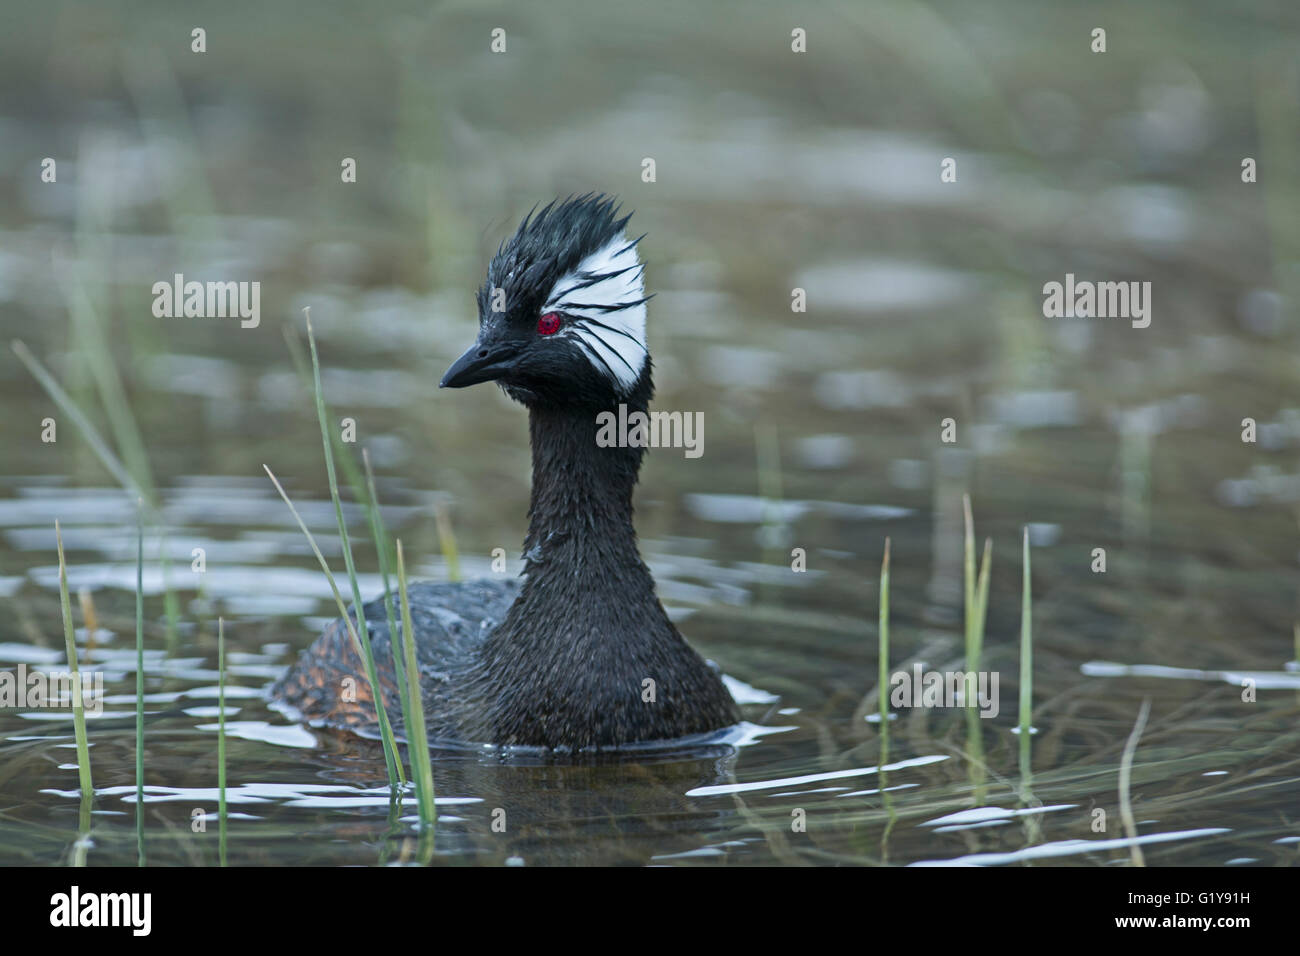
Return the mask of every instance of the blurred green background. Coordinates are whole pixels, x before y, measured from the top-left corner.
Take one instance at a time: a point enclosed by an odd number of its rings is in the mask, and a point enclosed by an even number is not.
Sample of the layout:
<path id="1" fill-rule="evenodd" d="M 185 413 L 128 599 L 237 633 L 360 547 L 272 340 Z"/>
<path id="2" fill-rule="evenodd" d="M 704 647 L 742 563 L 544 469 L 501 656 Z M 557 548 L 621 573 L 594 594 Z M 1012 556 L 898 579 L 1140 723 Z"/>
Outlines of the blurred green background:
<path id="1" fill-rule="evenodd" d="M 1204 793 L 1160 768 L 1150 775 L 1190 826 L 1232 826 L 1249 851 L 1216 844 L 1169 859 L 1210 863 L 1277 853 L 1278 793 L 1295 795 L 1292 690 L 1246 710 L 1231 679 L 1087 672 L 1088 662 L 1277 673 L 1295 656 L 1299 411 L 1296 306 L 1300 290 L 1300 34 L 1293 2 L 1026 3 L 286 4 L 43 3 L 0 11 L 0 334 L 26 343 L 128 459 L 132 430 L 113 418 L 128 407 L 165 514 L 170 579 L 189 627 L 182 653 L 211 656 L 210 615 L 234 619 L 252 688 L 277 673 L 330 613 L 326 590 L 260 467 L 271 464 L 319 530 L 331 527 L 314 412 L 290 357 L 308 305 L 321 342 L 327 398 L 373 455 L 392 524 L 425 575 L 443 576 L 433 511 L 442 502 L 453 521 L 468 573 L 487 573 L 490 550 L 505 547 L 515 571 L 529 493 L 526 416 L 494 389 L 439 394 L 436 380 L 475 334 L 474 290 L 495 247 L 534 203 L 595 189 L 621 197 L 643 241 L 659 407 L 705 412 L 705 456 L 650 455 L 637 501 L 640 531 L 663 596 L 692 640 L 736 678 L 780 696 L 793 732 L 747 754 L 754 774 L 806 773 L 868 761 L 874 735 L 854 709 L 874 685 L 875 577 L 885 534 L 893 535 L 897 653 L 939 663 L 960 654 L 960 494 L 974 495 L 977 531 L 994 539 L 991 663 L 1014 675 L 1020 529 L 1028 523 L 1035 548 L 1038 766 L 1063 773 L 1061 800 L 1101 799 L 1141 698 L 1155 695 L 1150 740 L 1201 774 L 1233 757 L 1275 789 L 1244 793 L 1223 780 Z M 65 522 L 73 586 L 93 589 L 112 633 L 129 631 L 134 539 L 129 501 L 9 348 L 0 351 L 0 597 L 0 642 L 61 646 L 51 572 L 54 517 Z M 1043 318 L 1041 286 L 1065 277 L 1153 283 L 1153 323 Z M 153 318 L 151 286 L 173 277 L 261 282 L 261 320 Z M 964 773 L 955 759 L 918 772 L 935 798 L 965 806 Z M 314 775 L 251 729 L 270 780 Z M 211 742 L 184 722 L 174 750 L 155 755 L 166 776 Z M 9 783 L 0 792 L 43 822 L 60 803 Z M 158 666 L 157 691 L 182 696 L 207 679 Z M 947 747 L 943 722 L 911 727 L 916 754 Z M 915 832 L 904 858 L 940 852 L 932 832 Z M 161 569 L 150 566 L 151 626 L 160 618 Z M 810 574 L 789 572 L 789 548 L 808 549 Z M 188 570 L 193 546 L 209 552 L 202 581 Z M 1108 549 L 1107 575 L 1088 570 L 1095 547 Z M 58 443 L 39 441 L 46 416 L 59 419 Z M 284 722 L 253 700 L 249 716 L 278 727 Z M 715 833 L 705 824 L 679 838 L 699 846 Z M 1258 183 L 1241 182 L 1242 158 L 1258 161 Z M 940 443 L 942 419 L 957 421 L 957 444 Z M 41 182 L 42 158 L 57 160 L 57 183 Z M 1259 423 L 1258 443 L 1240 441 L 1245 417 Z M 957 160 L 957 182 L 939 181 L 944 157 Z M 807 30 L 807 53 L 791 52 L 792 29 Z M 808 312 L 790 311 L 793 288 L 806 289 Z M 1106 29 L 1106 53 L 1091 52 L 1093 28 Z M 343 159 L 356 159 L 357 182 L 341 182 Z M 206 53 L 191 52 L 193 28 L 206 30 Z M 506 52 L 490 51 L 493 29 L 505 29 Z M 1004 732 L 989 761 L 1015 748 Z"/>

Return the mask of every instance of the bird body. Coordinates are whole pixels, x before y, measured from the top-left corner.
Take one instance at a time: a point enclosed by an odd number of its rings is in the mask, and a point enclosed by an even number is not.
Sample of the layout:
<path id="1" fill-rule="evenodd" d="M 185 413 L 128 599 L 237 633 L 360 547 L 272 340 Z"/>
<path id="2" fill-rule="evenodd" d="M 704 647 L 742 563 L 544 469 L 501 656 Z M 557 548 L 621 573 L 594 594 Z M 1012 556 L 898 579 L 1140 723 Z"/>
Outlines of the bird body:
<path id="1" fill-rule="evenodd" d="M 494 257 L 478 296 L 480 331 L 476 341 L 445 374 L 442 387 L 461 387 L 492 380 L 529 409 L 533 475 L 522 584 L 494 580 L 414 585 L 409 589 L 422 695 L 431 736 L 449 741 L 573 749 L 600 749 L 714 732 L 737 721 L 735 704 L 718 675 L 685 641 L 657 599 L 653 578 L 639 555 L 633 523 L 632 496 L 645 448 L 597 441 L 598 417 L 620 407 L 645 413 L 653 393 L 652 364 L 645 342 L 646 298 L 635 240 L 628 240 L 612 200 L 584 195 L 530 214 Z M 309 721 L 363 731 L 375 722 L 375 711 L 361 663 L 342 622 L 336 620 L 272 689 L 273 698 L 297 709 Z M 394 723 L 400 723 L 383 600 L 365 605 L 383 695 Z M 349 676 L 356 700 L 345 701 L 340 689 Z"/>

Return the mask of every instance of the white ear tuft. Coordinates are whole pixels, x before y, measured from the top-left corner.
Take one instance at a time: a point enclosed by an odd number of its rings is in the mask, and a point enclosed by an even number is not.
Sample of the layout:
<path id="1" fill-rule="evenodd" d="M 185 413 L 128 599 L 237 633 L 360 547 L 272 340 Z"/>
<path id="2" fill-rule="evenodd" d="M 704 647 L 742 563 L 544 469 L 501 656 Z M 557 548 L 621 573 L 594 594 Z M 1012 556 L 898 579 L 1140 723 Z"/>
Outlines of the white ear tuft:
<path id="1" fill-rule="evenodd" d="M 583 259 L 574 270 L 558 280 L 542 312 L 559 312 L 573 319 L 562 334 L 574 337 L 597 369 L 611 378 L 622 393 L 631 390 L 644 368 L 647 351 L 645 341 L 646 310 L 642 266 L 636 252 L 636 241 L 629 241 L 621 233 L 605 246 Z"/>

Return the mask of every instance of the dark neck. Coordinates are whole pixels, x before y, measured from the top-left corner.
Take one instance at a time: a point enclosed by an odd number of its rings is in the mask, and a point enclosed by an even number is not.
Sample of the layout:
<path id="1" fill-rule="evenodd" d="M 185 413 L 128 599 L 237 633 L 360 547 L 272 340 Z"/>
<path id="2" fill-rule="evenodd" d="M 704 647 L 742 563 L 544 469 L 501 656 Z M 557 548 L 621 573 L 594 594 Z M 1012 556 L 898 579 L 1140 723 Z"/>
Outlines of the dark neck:
<path id="1" fill-rule="evenodd" d="M 507 744 L 584 747 L 673 738 L 715 730 L 736 720 L 734 704 L 717 676 L 685 642 L 657 599 L 653 578 L 639 555 L 633 523 L 632 495 L 645 449 L 597 445 L 597 410 L 533 406 L 530 410 L 533 474 L 529 529 L 525 542 L 525 582 L 502 623 L 483 640 L 474 692 L 467 699 L 465 737 Z M 628 413 L 647 410 L 648 375 L 643 393 L 625 400 Z"/>
<path id="2" fill-rule="evenodd" d="M 611 562 L 626 571 L 629 563 L 644 571 L 638 556 L 633 519 L 632 497 L 644 452 L 641 448 L 598 447 L 596 410 L 534 408 L 529 411 L 533 469 L 528 531 L 524 544 L 526 569 L 530 582 L 577 571 L 600 561 L 612 572 Z M 591 575 L 592 583 L 627 584 L 613 573 Z M 653 586 L 647 575 L 638 583 L 651 590 Z M 628 412 L 647 407 L 643 404 L 628 406 Z M 617 415 L 617 406 L 609 410 Z"/>
<path id="3" fill-rule="evenodd" d="M 548 406 L 529 409 L 533 470 L 528 532 L 524 544 L 524 585 L 502 624 L 488 639 L 485 649 L 497 667 L 553 667 L 566 660 L 575 668 L 590 670 L 593 642 L 602 653 L 629 654 L 667 640 L 680 640 L 658 601 L 652 576 L 640 557 L 633 522 L 632 495 L 645 449 L 630 447 L 601 447 L 596 443 L 598 409 Z"/>

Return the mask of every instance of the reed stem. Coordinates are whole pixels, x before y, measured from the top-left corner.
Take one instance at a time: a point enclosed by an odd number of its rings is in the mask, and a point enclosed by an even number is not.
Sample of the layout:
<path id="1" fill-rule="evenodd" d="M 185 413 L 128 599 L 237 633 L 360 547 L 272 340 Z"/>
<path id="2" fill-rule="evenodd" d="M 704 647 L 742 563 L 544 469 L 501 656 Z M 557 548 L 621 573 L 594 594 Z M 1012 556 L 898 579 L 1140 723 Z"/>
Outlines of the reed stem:
<path id="1" fill-rule="evenodd" d="M 64 628 L 65 646 L 71 680 L 73 721 L 78 761 L 79 788 L 83 801 L 88 800 L 94 795 L 88 749 L 88 739 L 85 719 L 83 690 L 78 663 L 74 629 L 70 603 L 65 556 L 61 536 L 60 523 L 55 520 L 56 540 L 59 568 L 60 601 Z"/>

